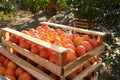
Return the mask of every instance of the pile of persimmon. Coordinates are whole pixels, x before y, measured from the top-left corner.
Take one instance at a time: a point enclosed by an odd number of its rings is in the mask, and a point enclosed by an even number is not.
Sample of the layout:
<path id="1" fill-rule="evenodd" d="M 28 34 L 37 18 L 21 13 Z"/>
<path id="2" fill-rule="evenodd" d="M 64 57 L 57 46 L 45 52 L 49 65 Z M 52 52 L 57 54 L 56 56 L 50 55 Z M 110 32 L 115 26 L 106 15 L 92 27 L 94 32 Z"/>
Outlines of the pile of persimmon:
<path id="1" fill-rule="evenodd" d="M 0 54 L 0 76 L 4 76 L 9 79 L 12 80 L 36 80 L 34 77 L 20 67 L 18 66 L 12 61 L 5 57 L 6 56 L 1 55 L 1 52 Z"/>
<path id="2" fill-rule="evenodd" d="M 21 32 L 32 37 L 45 41 L 46 41 L 53 44 L 63 47 L 67 48 L 68 49 L 67 54 L 67 63 L 68 63 L 74 60 L 78 57 L 83 56 L 81 55 L 87 54 L 85 53 L 99 46 L 99 42 L 95 39 L 90 38 L 90 36 L 88 35 L 84 35 L 80 36 L 79 34 L 65 33 L 63 30 L 59 29 L 55 29 L 51 28 L 46 24 L 41 24 L 43 25 L 39 26 L 35 29 L 32 28 L 27 31 L 28 30 L 22 30 Z M 13 34 L 12 34 L 9 39 L 9 41 L 10 41 L 17 44 L 18 45 L 24 48 L 29 50 L 35 54 L 36 54 L 44 58 L 45 58 L 54 63 L 56 63 L 57 59 L 56 53 L 57 55 L 57 53 L 53 51 L 43 47 L 39 45 L 37 45 L 27 40 L 17 36 Z"/>

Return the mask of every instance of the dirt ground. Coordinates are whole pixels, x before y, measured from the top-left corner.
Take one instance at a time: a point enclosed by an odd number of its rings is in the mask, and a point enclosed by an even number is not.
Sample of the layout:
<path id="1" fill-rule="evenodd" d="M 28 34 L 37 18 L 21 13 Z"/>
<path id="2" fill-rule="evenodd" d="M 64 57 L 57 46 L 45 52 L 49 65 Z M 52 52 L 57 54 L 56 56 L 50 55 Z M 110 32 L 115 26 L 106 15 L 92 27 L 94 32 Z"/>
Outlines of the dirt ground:
<path id="1" fill-rule="evenodd" d="M 103 65 L 99 67 L 98 71 L 99 73 L 99 80 L 120 80 L 120 30 L 119 32 L 120 28 L 120 23 L 119 25 L 115 25 L 101 26 L 94 27 L 94 30 L 105 32 L 106 34 L 104 38 L 105 50 L 101 55 L 101 56 L 103 60 Z M 33 15 L 32 15 L 29 13 L 25 11 L 19 11 L 17 14 L 16 18 L 15 16 L 15 22 L 14 20 L 10 21 L 12 20 L 0 20 L 0 28 L 7 27 L 18 30 L 19 31 L 24 30 L 22 29 L 28 30 L 30 28 L 34 28 L 37 26 L 34 26 L 34 22 Z M 73 26 L 73 15 L 71 13 L 67 12 L 61 12 L 58 14 L 54 16 L 50 16 L 50 14 L 48 13 L 40 12 L 39 15 L 39 22 L 46 21 L 56 23 L 67 25 Z M 1 31 L 0 29 L 0 36 L 2 36 Z"/>

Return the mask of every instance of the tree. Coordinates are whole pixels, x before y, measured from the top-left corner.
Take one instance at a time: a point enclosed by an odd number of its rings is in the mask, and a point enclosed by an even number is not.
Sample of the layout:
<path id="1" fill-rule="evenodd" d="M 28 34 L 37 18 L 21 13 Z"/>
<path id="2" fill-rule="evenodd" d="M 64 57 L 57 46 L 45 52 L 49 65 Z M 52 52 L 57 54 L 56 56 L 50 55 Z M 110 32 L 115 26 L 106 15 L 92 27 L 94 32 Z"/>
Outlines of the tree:
<path id="1" fill-rule="evenodd" d="M 50 1 L 51 0 L 23 0 L 24 4 L 28 5 L 27 6 L 27 10 L 29 11 L 33 14 L 34 14 L 35 25 L 38 26 L 38 14 L 40 10 L 44 10 L 42 11 L 46 10 L 47 6 Z"/>

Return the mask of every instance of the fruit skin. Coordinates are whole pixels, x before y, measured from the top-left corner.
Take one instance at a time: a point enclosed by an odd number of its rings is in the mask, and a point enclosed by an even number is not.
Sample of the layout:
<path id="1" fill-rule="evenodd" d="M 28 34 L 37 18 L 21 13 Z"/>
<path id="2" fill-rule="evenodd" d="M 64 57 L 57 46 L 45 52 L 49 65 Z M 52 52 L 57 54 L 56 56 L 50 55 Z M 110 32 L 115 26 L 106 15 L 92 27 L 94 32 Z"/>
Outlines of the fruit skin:
<path id="1" fill-rule="evenodd" d="M 83 66 L 85 68 L 87 68 L 91 65 L 90 62 L 86 62 Z"/>
<path id="2" fill-rule="evenodd" d="M 2 66 L 0 68 L 0 75 L 4 75 L 6 70 L 6 68 Z"/>
<path id="3" fill-rule="evenodd" d="M 76 54 L 78 57 L 84 55 L 86 52 L 86 50 L 84 46 L 80 45 L 76 48 Z"/>
<path id="4" fill-rule="evenodd" d="M 76 47 L 81 44 L 83 44 L 81 43 L 85 40 L 81 37 L 79 36 L 77 37 L 73 40 L 74 44 Z"/>
<path id="5" fill-rule="evenodd" d="M 5 56 L 1 55 L 0 58 L 0 63 L 2 63 L 3 64 L 6 58 Z"/>
<path id="6" fill-rule="evenodd" d="M 19 44 L 19 37 L 13 34 L 12 34 L 9 39 L 9 41 L 10 41 L 16 44 Z"/>
<path id="7" fill-rule="evenodd" d="M 87 41 L 83 41 L 81 45 L 85 47 L 86 51 L 89 51 L 93 49 L 92 45 Z"/>
<path id="8" fill-rule="evenodd" d="M 18 80 L 35 80 L 34 77 L 29 74 L 30 73 L 25 72 L 23 73 L 19 76 Z"/>
<path id="9" fill-rule="evenodd" d="M 21 74 L 25 72 L 22 68 L 18 67 L 15 71 L 15 76 L 18 78 Z"/>
<path id="10" fill-rule="evenodd" d="M 41 57 L 48 59 L 49 57 L 48 49 L 46 48 L 42 48 L 39 54 Z"/>
<path id="11" fill-rule="evenodd" d="M 10 61 L 10 60 L 6 58 L 3 64 L 4 67 L 8 67 L 7 66 Z"/>
<path id="12" fill-rule="evenodd" d="M 17 67 L 17 65 L 11 61 L 10 61 L 7 66 L 7 68 L 9 68 L 16 69 Z"/>
<path id="13" fill-rule="evenodd" d="M 82 37 L 84 41 L 89 41 L 90 39 L 91 38 L 87 35 L 83 35 Z"/>
<path id="14" fill-rule="evenodd" d="M 77 55 L 76 57 L 75 51 L 69 48 L 68 47 L 67 56 L 67 63 L 68 63 L 76 59 Z"/>
<path id="15" fill-rule="evenodd" d="M 73 72 L 67 76 L 67 79 L 70 80 L 76 76 L 77 75 L 77 71 L 75 71 Z"/>
<path id="16" fill-rule="evenodd" d="M 23 48 L 30 50 L 30 43 L 31 45 L 30 41 L 28 41 L 22 38 L 19 38 L 19 45 Z"/>
<path id="17" fill-rule="evenodd" d="M 9 75 L 14 76 L 15 74 L 15 70 L 11 68 L 7 68 L 6 72 L 5 70 L 5 75 Z"/>
<path id="18" fill-rule="evenodd" d="M 98 47 L 98 43 L 97 40 L 94 39 L 90 39 L 89 41 L 93 48 L 94 48 Z"/>

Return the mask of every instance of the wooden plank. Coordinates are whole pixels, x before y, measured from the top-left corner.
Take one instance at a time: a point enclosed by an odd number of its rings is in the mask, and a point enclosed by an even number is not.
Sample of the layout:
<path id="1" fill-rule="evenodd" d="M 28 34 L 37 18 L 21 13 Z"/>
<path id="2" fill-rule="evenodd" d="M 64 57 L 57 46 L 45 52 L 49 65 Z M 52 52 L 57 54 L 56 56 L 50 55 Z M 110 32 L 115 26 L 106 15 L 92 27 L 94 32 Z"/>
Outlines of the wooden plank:
<path id="1" fill-rule="evenodd" d="M 88 29 L 92 27 L 90 26 L 88 26 L 80 24 L 76 24 L 75 27 L 81 28 L 85 28 Z"/>
<path id="2" fill-rule="evenodd" d="M 8 28 L 2 28 L 3 31 L 7 31 L 8 32 L 16 35 L 23 38 L 28 40 L 34 43 L 42 46 L 57 52 L 58 53 L 63 53 L 67 51 L 67 49 L 63 47 L 61 47 L 57 45 L 52 44 L 48 42 L 41 40 L 38 39 L 27 35 L 15 30 Z"/>
<path id="3" fill-rule="evenodd" d="M 97 62 L 95 62 L 95 63 L 84 70 L 72 79 L 73 80 L 81 80 L 86 76 L 91 73 L 95 70 L 97 69 L 95 68 L 97 68 L 102 64 L 102 60 L 101 59 Z"/>
<path id="4" fill-rule="evenodd" d="M 88 61 L 93 57 L 96 55 L 97 55 L 103 52 L 104 48 L 104 45 L 103 44 L 101 45 L 100 46 L 96 48 L 91 51 L 88 52 L 82 56 L 79 57 L 75 60 L 69 63 L 64 66 L 63 65 L 64 72 L 64 76 L 66 76 L 73 72 L 73 71 L 77 69 L 87 62 Z"/>
<path id="5" fill-rule="evenodd" d="M 78 28 L 73 27 L 64 25 L 58 24 L 47 22 L 41 22 L 41 24 L 47 24 L 54 27 L 65 28 L 63 29 L 73 30 L 73 31 L 82 33 L 86 34 L 99 35 L 105 36 L 105 33 L 103 32 L 101 32 L 89 30 Z"/>
<path id="6" fill-rule="evenodd" d="M 60 66 L 59 66 L 53 63 L 48 61 L 48 60 L 41 57 L 33 53 L 28 50 L 21 47 L 7 40 L 3 39 L 2 40 L 3 44 L 4 44 L 12 48 L 21 54 L 35 62 L 40 65 L 54 73 L 59 76 L 61 76 L 62 72 L 61 73 L 62 69 Z"/>
<path id="7" fill-rule="evenodd" d="M 25 70 L 39 80 L 56 80 L 54 79 L 42 71 L 33 66 L 24 60 L 15 55 L 10 53 L 4 48 L 0 46 L 0 53 L 3 53 L 1 54 L 5 56 L 14 62 L 16 64 Z"/>

